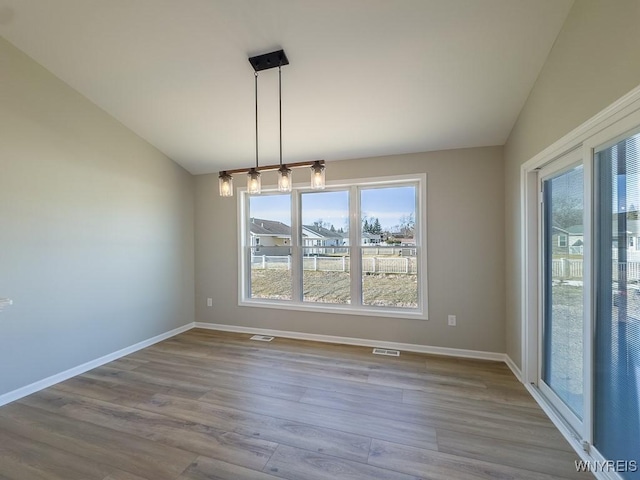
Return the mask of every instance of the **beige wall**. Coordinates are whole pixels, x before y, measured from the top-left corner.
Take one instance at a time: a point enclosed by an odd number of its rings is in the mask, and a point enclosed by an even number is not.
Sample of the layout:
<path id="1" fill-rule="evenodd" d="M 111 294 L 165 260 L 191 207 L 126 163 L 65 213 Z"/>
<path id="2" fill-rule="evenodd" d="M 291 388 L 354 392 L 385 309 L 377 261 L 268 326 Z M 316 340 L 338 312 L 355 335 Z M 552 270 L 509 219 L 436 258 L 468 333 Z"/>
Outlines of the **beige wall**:
<path id="1" fill-rule="evenodd" d="M 513 129 L 505 147 L 505 162 L 507 286 L 506 297 L 507 353 L 519 366 L 521 361 L 520 269 L 520 165 L 629 91 L 640 84 L 640 64 L 637 60 L 637 53 L 640 49 L 640 0 L 577 0 L 572 9 Z"/>
<path id="2" fill-rule="evenodd" d="M 4 40 L 0 38 L 0 297 L 12 297 L 15 304 L 0 313 L 0 395 L 193 321 L 194 293 L 193 260 L 193 177 L 177 165 Z"/>
<path id="3" fill-rule="evenodd" d="M 361 178 L 366 171 L 370 177 L 427 172 L 429 317 L 427 321 L 317 313 L 245 307 L 238 307 L 237 277 L 238 251 L 236 198 L 219 198 L 217 175 L 197 176 L 196 185 L 196 321 L 203 322 L 410 343 L 497 352 L 504 352 L 504 229 L 503 160 L 501 146 L 332 162 L 327 166 L 327 180 Z M 457 314 L 458 327 L 447 327 L 447 314 Z M 275 183 L 275 177 L 265 174 L 265 183 Z M 206 307 L 206 297 L 213 297 L 213 307 Z M 299 178 L 307 175 L 306 171 L 294 171 Z"/>

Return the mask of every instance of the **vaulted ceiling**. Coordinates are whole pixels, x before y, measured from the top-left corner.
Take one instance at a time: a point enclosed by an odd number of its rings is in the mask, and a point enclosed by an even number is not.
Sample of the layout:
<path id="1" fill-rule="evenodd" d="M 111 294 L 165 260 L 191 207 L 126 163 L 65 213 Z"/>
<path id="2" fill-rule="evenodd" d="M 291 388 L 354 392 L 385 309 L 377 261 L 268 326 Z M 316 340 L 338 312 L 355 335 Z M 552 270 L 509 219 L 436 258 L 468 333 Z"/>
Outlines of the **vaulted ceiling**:
<path id="1" fill-rule="evenodd" d="M 332 160 L 444 149 L 504 144 L 572 5 L 572 0 L 19 0 L 0 0 L 0 35 L 194 174 L 250 166 L 254 161 L 254 75 L 247 57 L 284 47 L 291 64 L 283 68 L 283 138 L 285 163 L 320 158 Z M 277 69 L 260 73 L 259 86 L 261 163 L 278 163 Z"/>

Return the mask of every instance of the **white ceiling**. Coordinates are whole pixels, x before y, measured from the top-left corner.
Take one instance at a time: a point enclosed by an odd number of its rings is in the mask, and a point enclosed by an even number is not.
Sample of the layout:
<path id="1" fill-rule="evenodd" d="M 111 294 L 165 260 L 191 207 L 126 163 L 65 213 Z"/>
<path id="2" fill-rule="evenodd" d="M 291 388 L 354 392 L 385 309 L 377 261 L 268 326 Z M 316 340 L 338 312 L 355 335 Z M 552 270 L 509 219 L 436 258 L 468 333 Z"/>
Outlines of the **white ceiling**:
<path id="1" fill-rule="evenodd" d="M 504 144 L 571 6 L 571 0 L 83 0 L 0 0 L 0 34 L 142 137 L 194 174 L 251 166 L 254 161 L 254 112 L 253 71 L 246 58 L 283 47 L 291 63 L 283 69 L 283 138 L 285 163 L 320 158 L 332 160 L 476 146 Z M 278 163 L 277 69 L 260 73 L 260 164 Z"/>

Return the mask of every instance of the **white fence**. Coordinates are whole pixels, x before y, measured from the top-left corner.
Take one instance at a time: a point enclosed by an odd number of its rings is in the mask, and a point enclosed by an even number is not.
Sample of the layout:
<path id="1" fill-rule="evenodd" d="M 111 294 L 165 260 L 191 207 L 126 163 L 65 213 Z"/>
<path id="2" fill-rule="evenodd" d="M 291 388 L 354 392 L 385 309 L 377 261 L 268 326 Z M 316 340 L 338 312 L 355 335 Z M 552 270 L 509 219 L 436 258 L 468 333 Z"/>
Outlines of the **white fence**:
<path id="1" fill-rule="evenodd" d="M 310 271 L 339 271 L 346 272 L 350 270 L 350 258 L 345 256 L 335 257 L 307 256 L 309 257 L 303 257 L 303 270 Z"/>
<path id="2" fill-rule="evenodd" d="M 251 260 L 251 269 L 287 270 L 291 270 L 291 257 L 287 255 L 288 256 L 278 256 L 256 255 L 252 255 Z"/>
<path id="3" fill-rule="evenodd" d="M 553 259 L 552 264 L 552 277 L 555 278 L 565 279 L 574 278 L 581 278 L 583 275 L 583 259 L 571 260 L 573 259 L 560 258 L 562 259 Z"/>
<path id="4" fill-rule="evenodd" d="M 385 273 L 406 274 L 415 275 L 417 272 L 417 264 L 416 257 L 363 257 L 362 262 L 363 273 Z M 345 272 L 350 271 L 350 258 L 345 256 L 332 257 L 312 256 L 307 257 L 303 257 L 303 270 L 310 271 Z M 291 256 L 258 256 L 254 255 L 251 259 L 251 268 L 255 269 L 272 270 L 276 269 L 283 270 L 291 270 Z"/>
<path id="5" fill-rule="evenodd" d="M 618 274 L 621 269 L 623 272 L 626 267 L 626 276 L 628 281 L 640 281 L 640 262 L 630 262 L 619 264 L 615 260 L 613 263 L 613 269 L 612 271 L 614 280 L 618 280 Z"/>
<path id="6" fill-rule="evenodd" d="M 582 278 L 583 274 L 583 259 L 571 259 L 561 258 L 552 260 L 552 278 L 563 279 L 571 279 Z M 618 262 L 614 259 L 612 271 L 614 280 L 617 280 L 619 268 L 626 268 L 627 280 L 632 281 L 640 281 L 640 262 L 628 262 L 619 266 Z"/>
<path id="7" fill-rule="evenodd" d="M 362 264 L 363 272 L 368 273 L 391 273 L 416 274 L 416 268 L 415 257 L 387 258 L 389 257 L 362 257 Z"/>
<path id="8" fill-rule="evenodd" d="M 403 256 L 416 256 L 416 248 L 409 246 L 400 246 L 392 247 L 384 246 L 382 247 L 363 247 L 362 251 L 364 255 L 369 255 L 376 256 L 381 255 L 396 256 L 394 255 Z"/>

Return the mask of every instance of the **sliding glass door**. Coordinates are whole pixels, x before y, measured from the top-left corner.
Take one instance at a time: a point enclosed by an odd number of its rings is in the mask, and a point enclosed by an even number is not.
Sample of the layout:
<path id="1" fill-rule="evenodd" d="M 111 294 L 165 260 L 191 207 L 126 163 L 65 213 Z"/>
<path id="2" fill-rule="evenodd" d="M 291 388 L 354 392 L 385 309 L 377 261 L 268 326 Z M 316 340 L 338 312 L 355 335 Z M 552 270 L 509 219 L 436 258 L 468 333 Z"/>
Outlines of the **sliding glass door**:
<path id="1" fill-rule="evenodd" d="M 622 110 L 586 130 L 576 131 L 574 140 L 564 139 L 524 165 L 522 172 L 524 218 L 523 223 L 523 310 L 526 320 L 523 333 L 523 382 L 536 387 L 532 391 L 582 459 L 584 469 L 598 474 L 598 478 L 640 480 L 640 94 L 632 111 Z"/>
<path id="2" fill-rule="evenodd" d="M 622 462 L 634 460 L 640 462 L 640 245 L 640 138 L 640 134 L 630 135 L 616 143 L 597 150 L 595 154 L 597 214 L 597 270 L 595 338 L 594 445 L 605 458 Z M 631 465 L 623 465 L 618 471 L 624 479 L 640 479 L 640 472 Z"/>
<path id="3" fill-rule="evenodd" d="M 570 156 L 541 171 L 542 219 L 541 231 L 542 261 L 541 350 L 539 374 L 539 387 L 548 399 L 576 429 L 580 428 L 583 416 L 584 402 L 583 373 L 584 297 L 583 267 L 584 227 L 584 173 L 582 164 L 569 164 L 575 159 Z"/>

